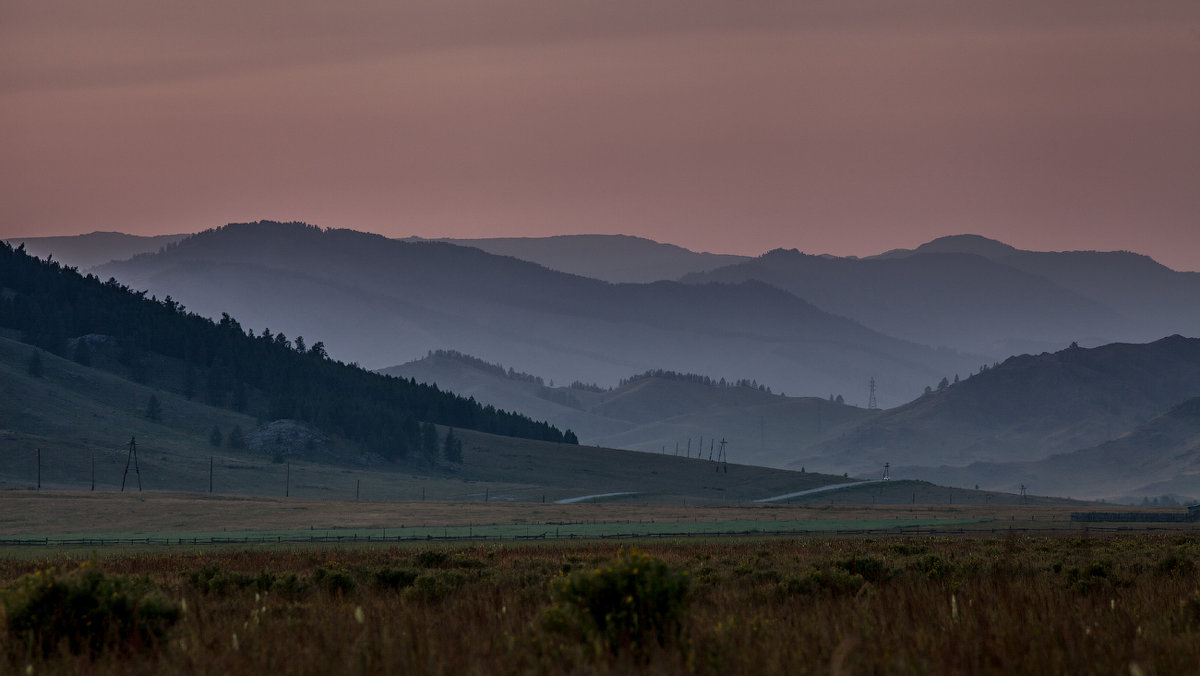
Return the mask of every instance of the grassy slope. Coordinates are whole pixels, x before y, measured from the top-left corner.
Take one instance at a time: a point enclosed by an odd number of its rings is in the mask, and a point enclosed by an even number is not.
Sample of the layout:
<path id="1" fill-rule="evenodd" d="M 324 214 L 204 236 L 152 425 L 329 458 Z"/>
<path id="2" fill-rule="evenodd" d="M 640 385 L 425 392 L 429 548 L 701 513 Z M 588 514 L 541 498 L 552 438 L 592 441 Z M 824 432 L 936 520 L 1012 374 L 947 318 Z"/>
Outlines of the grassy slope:
<path id="1" fill-rule="evenodd" d="M 36 451 L 41 448 L 43 489 L 88 489 L 92 456 L 95 452 L 97 489 L 110 490 L 120 486 L 130 436 L 137 437 L 142 483 L 147 490 L 208 491 L 209 456 L 214 456 L 214 487 L 217 492 L 301 497 L 319 499 L 353 499 L 355 495 L 374 500 L 420 499 L 541 501 L 612 492 L 634 492 L 639 502 L 722 501 L 750 500 L 838 481 L 838 477 L 736 465 L 719 474 L 713 463 L 649 454 L 517 440 L 461 430 L 465 461 L 461 468 L 435 467 L 417 462 L 336 466 L 308 461 L 293 461 L 289 468 L 262 455 L 209 445 L 208 437 L 213 424 L 227 433 L 235 424 L 249 432 L 257 421 L 223 409 L 213 408 L 174 393 L 137 384 L 97 368 L 89 368 L 43 353 L 45 377 L 29 377 L 27 366 L 33 347 L 0 337 L 0 452 L 7 460 L 0 469 L 0 488 L 34 488 L 37 480 Z M 162 402 L 162 422 L 147 421 L 143 412 L 152 393 Z M 169 373 L 174 365 L 165 361 L 153 365 L 156 375 Z M 351 457 L 359 456 L 346 441 L 333 441 Z"/>

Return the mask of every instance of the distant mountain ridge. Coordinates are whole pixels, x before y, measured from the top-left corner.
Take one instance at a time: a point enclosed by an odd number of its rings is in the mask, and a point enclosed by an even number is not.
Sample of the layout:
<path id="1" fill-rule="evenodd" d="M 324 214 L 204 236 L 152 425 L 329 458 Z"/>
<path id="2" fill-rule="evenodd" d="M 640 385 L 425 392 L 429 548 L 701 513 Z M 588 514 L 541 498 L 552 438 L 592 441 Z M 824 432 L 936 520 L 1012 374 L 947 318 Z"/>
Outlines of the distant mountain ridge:
<path id="1" fill-rule="evenodd" d="M 23 245 L 28 253 L 40 258 L 52 256 L 54 260 L 69 266 L 85 269 L 116 260 L 123 260 L 139 254 L 154 252 L 188 237 L 187 233 L 150 236 L 131 235 L 118 232 L 97 232 L 74 236 L 20 237 L 5 240 L 14 248 Z"/>
<path id="2" fill-rule="evenodd" d="M 478 248 L 497 255 L 509 256 L 536 263 L 551 269 L 615 283 L 646 283 L 664 280 L 674 280 L 690 273 L 705 271 L 746 260 L 745 256 L 700 252 L 635 236 L 583 234 L 542 237 L 447 238 L 428 240 L 410 238 L 402 241 L 437 241 Z"/>
<path id="3" fill-rule="evenodd" d="M 883 332 L 924 344 L 945 346 L 999 358 L 1025 351 L 1038 351 L 1047 346 L 1061 347 L 1073 341 L 1105 343 L 1108 331 L 1130 331 L 1128 320 L 1107 306 L 1034 275 L 967 252 L 914 253 L 910 256 L 881 259 L 855 259 L 808 255 L 795 250 L 773 250 L 756 259 L 712 271 L 685 276 L 682 281 L 690 283 L 735 282 L 759 280 L 788 291 L 828 311 L 837 312 Z"/>
<path id="4" fill-rule="evenodd" d="M 880 334 L 853 321 L 820 310 L 794 296 L 756 280 L 738 284 L 615 284 L 550 270 L 540 265 L 471 248 L 436 242 L 405 242 L 348 230 L 326 230 L 302 224 L 260 223 L 228 225 L 192 236 L 165 251 L 98 267 L 96 273 L 162 296 L 169 295 L 205 316 L 227 311 L 250 326 L 267 326 L 294 335 L 322 335 L 332 355 L 377 367 L 403 362 L 436 349 L 453 349 L 563 382 L 574 380 L 611 384 L 626 375 L 654 368 L 703 373 L 715 366 L 793 393 L 838 393 L 865 401 L 866 382 L 873 376 L 886 385 L 879 394 L 884 405 L 902 402 L 947 373 L 976 367 L 982 359 L 928 348 Z"/>
<path id="5" fill-rule="evenodd" d="M 957 235 L 937 239 L 911 250 L 895 250 L 882 254 L 879 258 L 899 259 L 932 252 L 947 253 L 970 253 L 1050 281 L 1063 288 L 1110 308 L 1131 322 L 1124 334 L 1111 337 L 1126 340 L 1145 340 L 1173 333 L 1200 335 L 1200 273 L 1173 270 L 1144 255 L 1126 251 L 1075 251 L 1053 252 L 1027 251 L 976 235 Z"/>

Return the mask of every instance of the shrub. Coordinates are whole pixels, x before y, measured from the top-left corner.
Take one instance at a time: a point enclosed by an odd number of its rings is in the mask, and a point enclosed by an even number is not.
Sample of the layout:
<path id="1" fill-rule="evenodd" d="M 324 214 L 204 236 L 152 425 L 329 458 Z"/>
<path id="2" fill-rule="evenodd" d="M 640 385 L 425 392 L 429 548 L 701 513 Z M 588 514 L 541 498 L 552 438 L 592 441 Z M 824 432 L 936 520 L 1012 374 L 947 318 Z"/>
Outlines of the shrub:
<path id="1" fill-rule="evenodd" d="M 205 594 L 225 594 L 230 592 L 244 589 L 255 583 L 256 579 L 247 574 L 228 570 L 214 564 L 200 570 L 191 572 L 188 576 L 188 584 L 192 589 Z"/>
<path id="2" fill-rule="evenodd" d="M 383 567 L 377 569 L 372 572 L 372 576 L 377 586 L 389 589 L 398 589 L 412 586 L 417 577 L 417 572 L 408 569 L 389 567 Z"/>
<path id="3" fill-rule="evenodd" d="M 414 558 L 415 565 L 425 568 L 440 568 L 445 567 L 449 564 L 450 558 L 446 552 L 437 550 L 427 550 L 419 552 Z"/>
<path id="4" fill-rule="evenodd" d="M 344 569 L 336 566 L 328 567 L 318 567 L 314 572 L 312 579 L 314 584 L 325 588 L 332 593 L 343 593 L 353 590 L 355 586 L 355 580 L 351 573 Z"/>
<path id="5" fill-rule="evenodd" d="M 3 593 L 8 632 L 32 653 L 48 656 L 64 647 L 72 653 L 95 655 L 107 649 L 130 653 L 140 648 L 156 644 L 179 618 L 180 612 L 176 604 L 162 597 L 147 580 L 104 574 L 85 564 L 81 569 L 63 575 L 52 569 L 33 573 L 19 579 Z"/>
<path id="6" fill-rule="evenodd" d="M 1161 575 L 1174 576 L 1189 577 L 1195 574 L 1196 568 L 1195 562 L 1189 557 L 1178 551 L 1173 551 L 1156 563 L 1156 569 Z"/>
<path id="7" fill-rule="evenodd" d="M 551 590 L 554 603 L 544 617 L 547 628 L 559 630 L 575 627 L 585 636 L 604 645 L 614 654 L 624 649 L 642 656 L 653 641 L 662 646 L 679 637 L 688 599 L 690 580 L 687 572 L 674 570 L 664 562 L 634 549 L 621 553 L 609 563 L 593 570 L 580 570 L 558 579 Z"/>
<path id="8" fill-rule="evenodd" d="M 468 580 L 468 575 L 460 571 L 447 570 L 421 574 L 414 579 L 412 587 L 408 592 L 409 596 L 421 601 L 434 603 L 442 601 L 461 588 Z"/>
<path id="9" fill-rule="evenodd" d="M 849 573 L 860 575 L 864 580 L 874 583 L 885 581 L 890 577 L 890 570 L 883 560 L 868 556 L 854 556 L 849 559 L 835 561 L 835 566 Z"/>
<path id="10" fill-rule="evenodd" d="M 910 569 L 914 570 L 920 573 L 928 580 L 938 580 L 949 576 L 953 570 L 952 564 L 935 554 L 928 554 L 919 560 L 909 565 Z"/>
<path id="11" fill-rule="evenodd" d="M 865 584 L 864 576 L 836 567 L 814 568 L 798 577 L 791 577 L 782 582 L 779 588 L 785 594 L 815 595 L 820 594 L 835 596 L 853 595 L 859 592 Z"/>

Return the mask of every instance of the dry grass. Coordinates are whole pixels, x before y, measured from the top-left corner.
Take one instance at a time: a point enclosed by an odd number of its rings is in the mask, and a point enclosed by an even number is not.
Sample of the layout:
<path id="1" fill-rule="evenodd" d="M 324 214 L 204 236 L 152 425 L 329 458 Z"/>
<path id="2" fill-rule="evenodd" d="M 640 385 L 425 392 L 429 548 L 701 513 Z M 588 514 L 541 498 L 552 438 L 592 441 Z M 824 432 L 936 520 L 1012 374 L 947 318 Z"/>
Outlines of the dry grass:
<path id="1" fill-rule="evenodd" d="M 531 524 L 590 521 L 607 522 L 655 520 L 663 523 L 687 521 L 872 520 L 899 518 L 995 519 L 999 526 L 1068 526 L 1070 512 L 1082 509 L 1078 506 L 1048 505 L 819 505 L 749 504 L 724 506 L 607 504 L 557 504 L 492 502 L 488 503 L 325 501 L 264 497 L 148 492 L 144 493 L 0 491 L 0 535 L 111 532 L 154 532 L 358 528 L 385 528 L 495 524 Z"/>
<path id="2" fill-rule="evenodd" d="M 227 551 L 109 557 L 93 564 L 108 572 L 149 576 L 169 597 L 186 602 L 187 612 L 163 646 L 129 656 L 31 658 L 8 637 L 0 663 L 0 671 L 21 672 L 31 663 L 35 673 L 422 673 L 445 674 L 542 673 L 690 673 L 713 674 L 814 673 L 1132 673 L 1194 673 L 1200 661 L 1199 537 L 1189 533 L 1090 537 L 1083 536 L 838 539 L 765 539 L 649 544 L 644 550 L 692 576 L 692 595 L 680 640 L 650 651 L 644 663 L 627 654 L 610 655 L 571 634 L 548 630 L 542 622 L 553 578 L 566 571 L 593 568 L 615 555 L 618 546 L 604 543 L 336 550 Z M 0 585 L 57 562 L 0 559 Z"/>

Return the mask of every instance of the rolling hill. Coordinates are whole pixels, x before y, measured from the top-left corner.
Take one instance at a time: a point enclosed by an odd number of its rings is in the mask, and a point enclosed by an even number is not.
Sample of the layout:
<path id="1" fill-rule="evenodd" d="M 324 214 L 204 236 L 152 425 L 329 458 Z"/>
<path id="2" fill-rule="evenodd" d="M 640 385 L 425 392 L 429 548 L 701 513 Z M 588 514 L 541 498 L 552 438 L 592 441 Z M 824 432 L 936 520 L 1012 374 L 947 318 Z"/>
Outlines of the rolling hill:
<path id="1" fill-rule="evenodd" d="M 52 490 L 89 490 L 116 491 L 126 482 L 125 490 L 209 492 L 228 494 L 271 495 L 327 500 L 365 500 L 550 501 L 618 491 L 639 502 L 710 504 L 752 500 L 844 481 L 843 477 L 730 464 L 727 472 L 715 473 L 714 462 L 515 438 L 458 429 L 453 433 L 464 442 L 464 462 L 459 465 L 403 460 L 393 462 L 364 451 L 358 443 L 336 435 L 313 435 L 318 443 L 275 446 L 269 437 L 267 448 L 231 447 L 226 440 L 236 427 L 251 437 L 258 431 L 278 429 L 278 424 L 259 424 L 255 417 L 188 398 L 167 383 L 139 384 L 99 366 L 88 367 L 41 350 L 42 375 L 33 377 L 27 367 L 36 348 L 0 334 L 0 458 L 0 489 L 35 489 Z M 145 416 L 150 396 L 161 402 L 161 414 L 156 421 Z M 172 359 L 154 357 L 155 369 L 171 371 L 180 366 Z M 129 439 L 136 438 L 137 468 L 127 467 Z M 226 437 L 218 446 L 211 443 L 214 426 Z"/>
<path id="2" fill-rule="evenodd" d="M 932 467 L 963 467 L 976 462 L 1034 461 L 1111 441 L 1191 397 L 1200 396 L 1200 339 L 1173 336 L 1145 344 L 1113 344 L 1091 349 L 1075 347 L 1053 353 L 1013 357 L 995 367 L 884 413 L 847 432 L 844 436 L 811 449 L 815 457 L 799 458 L 794 463 L 861 473 L 889 461 L 897 477 L 925 478 Z"/>
<path id="3" fill-rule="evenodd" d="M 1022 484 L 1041 493 L 1123 501 L 1146 496 L 1200 496 L 1200 398 L 1191 398 L 1121 436 L 1092 447 L 1055 455 L 1037 462 L 976 463 L 960 468 L 941 468 L 925 473 L 931 478 L 957 485 L 975 484 L 1000 490 L 1015 490 Z"/>
<path id="4" fill-rule="evenodd" d="M 331 355 L 378 369 L 417 358 L 434 349 L 453 349 L 567 383 L 576 380 L 611 385 L 627 374 L 653 369 L 706 373 L 720 368 L 792 393 L 843 395 L 865 404 L 868 379 L 875 377 L 880 384 L 880 404 L 891 405 L 906 401 L 943 376 L 977 367 L 983 359 L 893 339 L 845 318 L 824 312 L 796 297 L 757 281 L 738 284 L 615 284 L 554 271 L 535 264 L 466 247 L 433 242 L 404 242 L 347 230 L 322 230 L 305 224 L 259 223 L 230 225 L 194 236 L 165 251 L 98 267 L 97 274 L 186 304 L 191 310 L 212 318 L 225 311 L 251 326 L 267 326 L 290 335 L 321 336 Z"/>
<path id="5" fill-rule="evenodd" d="M 582 386 L 549 386 L 540 378 L 511 371 L 461 354 L 438 350 L 419 360 L 381 370 L 387 374 L 408 378 L 471 396 L 482 403 L 505 405 L 578 434 L 581 443 L 677 455 L 707 455 L 722 438 L 727 441 L 726 455 L 740 463 L 779 467 L 795 458 L 800 450 L 832 438 L 879 412 L 831 402 L 821 398 L 781 396 L 750 385 L 725 384 L 674 373 L 653 372 L 625 379 L 618 387 L 607 389 Z"/>

